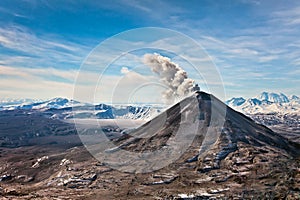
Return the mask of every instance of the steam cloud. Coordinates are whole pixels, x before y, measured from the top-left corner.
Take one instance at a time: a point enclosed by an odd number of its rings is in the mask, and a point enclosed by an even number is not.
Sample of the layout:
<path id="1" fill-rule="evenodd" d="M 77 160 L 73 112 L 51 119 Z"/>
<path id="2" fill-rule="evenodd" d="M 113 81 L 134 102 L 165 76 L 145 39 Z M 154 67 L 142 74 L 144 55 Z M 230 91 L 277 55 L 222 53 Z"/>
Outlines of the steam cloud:
<path id="1" fill-rule="evenodd" d="M 189 78 L 188 77 L 187 72 L 182 69 L 179 65 L 173 62 L 167 57 L 162 56 L 156 53 L 152 54 L 145 54 L 143 60 L 143 62 L 151 68 L 153 72 L 159 75 L 160 76 L 160 80 L 169 88 L 163 92 L 163 97 L 167 104 L 168 103 L 173 103 L 176 98 L 180 98 L 185 96 L 190 92 L 193 87 L 195 81 Z"/>

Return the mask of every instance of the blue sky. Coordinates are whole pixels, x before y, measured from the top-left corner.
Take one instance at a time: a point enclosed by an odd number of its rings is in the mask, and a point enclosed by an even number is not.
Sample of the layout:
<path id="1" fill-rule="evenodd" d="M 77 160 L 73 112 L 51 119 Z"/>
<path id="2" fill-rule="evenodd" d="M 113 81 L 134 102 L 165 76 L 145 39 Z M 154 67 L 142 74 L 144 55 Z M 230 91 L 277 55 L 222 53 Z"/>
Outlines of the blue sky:
<path id="1" fill-rule="evenodd" d="M 128 0 L 110 1 L 95 1 L 21 0 L 1 0 L 0 8 L 0 98 L 50 98 L 56 96 L 73 97 L 74 81 L 82 63 L 92 50 L 101 42 L 121 32 L 135 28 L 150 27 L 160 27 L 178 31 L 192 38 L 201 45 L 212 59 L 221 75 L 225 89 L 226 97 L 239 96 L 249 97 L 254 96 L 263 91 L 283 92 L 289 95 L 294 94 L 299 95 L 300 75 L 300 2 L 296 1 L 261 1 L 257 0 L 215 1 L 132 1 Z M 122 76 L 121 67 L 115 69 L 114 76 Z M 135 62 L 125 64 L 129 69 L 134 67 Z M 106 95 L 100 94 L 99 99 Z"/>

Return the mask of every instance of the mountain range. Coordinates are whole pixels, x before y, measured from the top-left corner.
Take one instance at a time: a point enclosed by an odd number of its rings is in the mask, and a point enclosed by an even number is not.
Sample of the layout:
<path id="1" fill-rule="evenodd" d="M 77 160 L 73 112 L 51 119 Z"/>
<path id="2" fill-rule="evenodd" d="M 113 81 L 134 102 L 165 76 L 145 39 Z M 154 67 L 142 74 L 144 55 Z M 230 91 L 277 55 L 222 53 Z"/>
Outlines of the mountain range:
<path id="1" fill-rule="evenodd" d="M 60 109 L 70 107 L 74 107 L 88 105 L 90 104 L 85 103 L 81 103 L 77 101 L 64 98 L 57 97 L 49 100 L 44 101 L 42 100 L 28 99 L 30 98 L 22 99 L 6 99 L 0 100 L 0 110 L 32 110 L 30 109 L 36 110 L 41 109 L 39 110 L 48 109 Z"/>
<path id="2" fill-rule="evenodd" d="M 114 105 L 114 106 L 102 103 L 93 105 L 89 103 L 84 103 L 74 100 L 59 97 L 44 101 L 40 100 L 23 99 L 9 100 L 4 100 L 0 101 L 0 111 L 14 111 L 19 110 L 28 111 L 41 112 L 48 117 L 52 118 L 61 119 L 79 118 L 82 119 L 90 118 L 95 119 L 114 119 L 118 118 L 125 119 L 140 119 L 144 120 L 149 119 L 164 110 L 164 106 L 155 104 L 156 105 L 144 105 L 140 104 L 134 105 Z"/>
<path id="3" fill-rule="evenodd" d="M 226 101 L 226 104 L 236 110 L 246 114 L 299 114 L 300 110 L 300 99 L 297 95 L 293 95 L 289 97 L 282 93 L 276 93 L 262 92 L 261 94 L 255 97 L 250 98 L 246 99 L 242 97 L 238 97 L 230 98 L 232 99 Z"/>
<path id="4" fill-rule="evenodd" d="M 97 104 L 95 105 L 65 98 L 54 98 L 47 101 L 27 99 L 18 99 L 0 100 L 0 110 L 30 110 L 41 111 L 47 115 L 48 117 L 60 119 L 81 118 L 110 119 L 122 118 L 125 119 L 139 119 L 148 120 L 155 116 L 167 108 L 162 105 L 153 105 L 149 104 L 145 105 L 138 104 L 132 105 L 119 105 Z M 272 114 L 281 115 L 299 115 L 300 111 L 300 98 L 295 95 L 289 97 L 282 93 L 263 92 L 255 97 L 246 99 L 242 97 L 234 97 L 224 102 L 233 109 L 248 115 L 254 115 L 261 114 L 268 115 Z"/>

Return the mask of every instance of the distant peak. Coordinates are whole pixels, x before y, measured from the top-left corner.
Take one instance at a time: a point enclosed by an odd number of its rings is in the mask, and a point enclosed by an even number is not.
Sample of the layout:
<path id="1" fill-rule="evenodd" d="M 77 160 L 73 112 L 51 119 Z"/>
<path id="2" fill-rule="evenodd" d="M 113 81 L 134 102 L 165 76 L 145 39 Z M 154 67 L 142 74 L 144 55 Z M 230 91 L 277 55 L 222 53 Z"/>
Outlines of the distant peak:
<path id="1" fill-rule="evenodd" d="M 300 98 L 298 96 L 294 95 L 293 94 L 290 98 L 290 100 L 300 100 Z"/>
<path id="2" fill-rule="evenodd" d="M 261 101 L 265 101 L 275 103 L 285 103 L 289 102 L 289 100 L 287 96 L 285 94 L 281 93 L 277 94 L 279 93 L 269 92 L 262 92 L 258 97 L 257 95 L 257 99 Z"/>
<path id="3" fill-rule="evenodd" d="M 243 104 L 244 102 L 245 104 L 246 99 L 245 99 L 242 97 L 238 97 L 236 98 L 234 97 L 224 103 L 228 104 L 226 105 L 235 106 L 239 106 Z"/>
<path id="4" fill-rule="evenodd" d="M 57 97 L 53 98 L 47 101 L 63 101 L 68 100 L 69 102 L 69 99 L 61 97 Z"/>

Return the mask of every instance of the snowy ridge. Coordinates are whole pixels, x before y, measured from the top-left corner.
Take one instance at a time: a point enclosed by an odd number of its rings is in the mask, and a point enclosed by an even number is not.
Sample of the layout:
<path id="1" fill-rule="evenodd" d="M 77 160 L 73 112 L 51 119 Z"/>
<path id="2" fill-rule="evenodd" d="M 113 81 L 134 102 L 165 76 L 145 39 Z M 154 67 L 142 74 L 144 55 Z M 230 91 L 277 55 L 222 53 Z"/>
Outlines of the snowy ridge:
<path id="1" fill-rule="evenodd" d="M 61 114 L 65 115 L 61 118 L 67 119 L 72 118 L 82 118 L 109 119 L 134 119 L 147 120 L 159 114 L 165 108 L 162 106 L 150 106 L 132 105 L 114 106 L 103 104 L 99 104 L 99 105 L 87 107 L 81 107 L 75 108 L 71 111 L 66 111 Z"/>
<path id="2" fill-rule="evenodd" d="M 29 104 L 29 108 L 32 109 L 59 109 L 71 107 L 78 106 L 84 106 L 88 104 L 84 103 L 81 103 L 77 101 L 73 100 L 71 100 L 64 98 L 56 98 L 43 102 L 34 104 L 31 108 Z"/>
<path id="3" fill-rule="evenodd" d="M 46 101 L 32 100 L 28 99 L 20 100 L 6 100 L 0 101 L 0 110 L 31 110 L 35 111 L 42 112 L 50 118 L 63 119 L 77 118 L 84 119 L 92 118 L 93 119 L 137 119 L 146 120 L 150 119 L 160 113 L 164 109 L 164 105 L 143 105 L 139 104 L 135 105 L 119 105 L 113 106 L 105 104 L 99 104 L 95 105 L 86 103 L 83 103 L 65 98 L 54 98 Z"/>
<path id="4" fill-rule="evenodd" d="M 27 104 L 34 103 L 42 101 L 43 100 L 36 99 L 32 99 L 26 98 L 16 99 L 7 98 L 3 99 L 0 99 L 0 106 L 11 105 Z"/>
<path id="5" fill-rule="evenodd" d="M 43 100 L 33 99 L 26 98 L 24 99 L 9 99 L 5 98 L 7 99 L 0 99 L 0 111 L 3 110 L 12 110 L 16 107 L 21 105 L 25 105 L 35 103 L 40 102 Z"/>
<path id="6" fill-rule="evenodd" d="M 24 110 L 34 110 L 41 109 L 39 110 L 46 109 L 59 109 L 76 106 L 81 106 L 86 105 L 88 104 L 78 102 L 78 101 L 71 100 L 64 98 L 54 98 L 46 101 L 36 100 L 27 99 L 15 100 L 5 100 L 0 102 L 0 107 L 4 110 L 17 110 L 15 109 Z"/>
<path id="7" fill-rule="evenodd" d="M 275 93 L 262 92 L 257 98 L 258 99 L 262 101 L 266 101 L 274 103 L 286 103 L 290 102 L 289 98 L 285 95 L 282 93 L 277 94 Z"/>
<path id="8" fill-rule="evenodd" d="M 290 96 L 292 97 L 288 97 L 284 94 L 282 93 L 276 94 L 278 93 L 272 93 L 264 92 L 254 98 L 245 99 L 241 97 L 237 98 L 233 98 L 227 101 L 226 100 L 226 104 L 236 110 L 246 114 L 270 114 L 274 113 L 281 114 L 299 114 L 300 112 L 300 98 L 295 95 Z"/>

